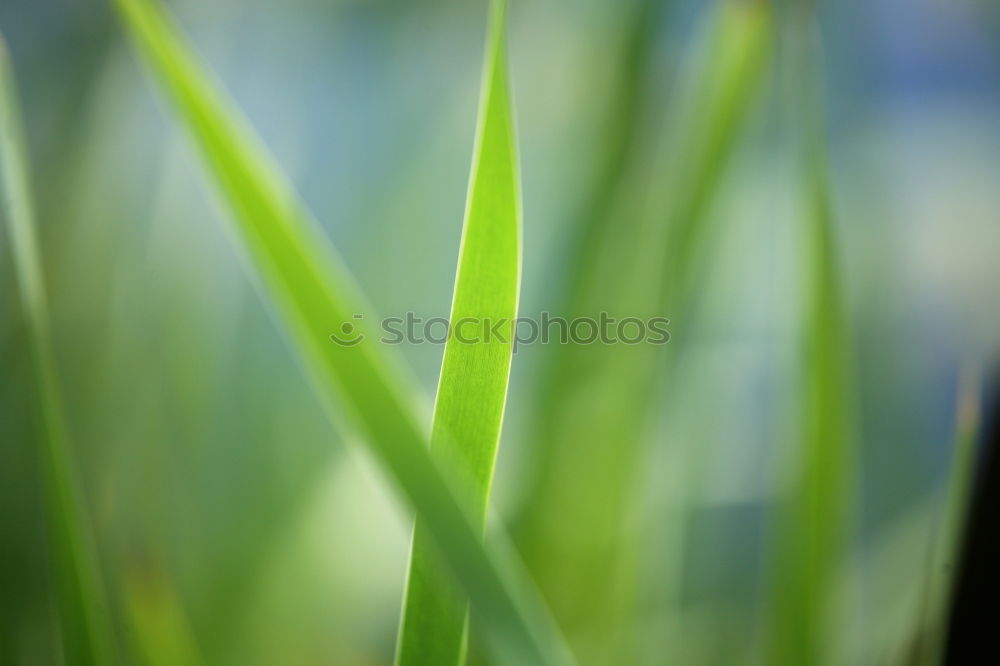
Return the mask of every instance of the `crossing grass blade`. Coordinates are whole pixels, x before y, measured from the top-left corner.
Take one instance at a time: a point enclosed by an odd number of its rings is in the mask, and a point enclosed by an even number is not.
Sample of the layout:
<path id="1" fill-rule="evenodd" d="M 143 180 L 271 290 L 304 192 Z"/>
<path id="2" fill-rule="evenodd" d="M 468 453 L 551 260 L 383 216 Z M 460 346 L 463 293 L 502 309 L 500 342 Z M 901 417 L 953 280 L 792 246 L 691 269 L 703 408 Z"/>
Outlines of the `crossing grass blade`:
<path id="1" fill-rule="evenodd" d="M 451 461 L 471 486 L 467 495 L 473 519 L 481 530 L 484 522 L 502 422 L 512 355 L 513 322 L 516 317 L 520 277 L 521 223 L 517 157 L 506 70 L 505 25 L 505 0 L 495 0 L 491 7 L 478 126 L 450 321 L 455 325 L 446 344 L 436 400 L 430 448 Z M 416 520 L 396 660 L 400 666 L 455 665 L 465 662 L 468 628 L 466 600 L 448 578 L 421 517 Z M 491 331 L 492 322 L 506 322 L 495 332 Z"/>
<path id="2" fill-rule="evenodd" d="M 809 663 L 826 663 L 834 645 L 828 641 L 836 600 L 834 586 L 837 568 L 843 563 L 849 543 L 856 481 L 853 412 L 851 405 L 851 359 L 848 322 L 837 247 L 819 83 L 819 36 L 810 16 L 805 11 L 787 24 L 790 87 L 787 104 L 797 129 L 802 206 L 801 210 L 805 291 L 803 330 L 804 340 L 801 403 L 802 418 L 792 490 L 781 502 L 777 514 L 771 576 L 773 601 L 768 661 L 776 666 Z"/>
<path id="3" fill-rule="evenodd" d="M 51 339 L 46 291 L 37 239 L 25 142 L 11 61 L 3 40 L 0 36 L 0 187 L 3 202 L 0 209 L 7 221 L 13 253 L 14 266 L 27 328 L 27 341 L 33 366 L 41 432 L 40 436 L 39 465 L 45 508 L 47 543 L 61 632 L 63 656 L 68 663 L 95 666 L 111 663 L 112 635 L 90 526 L 82 495 L 74 477 Z"/>
<path id="4" fill-rule="evenodd" d="M 486 549 L 473 511 L 458 500 L 450 484 L 459 476 L 429 453 L 426 436 L 398 372 L 376 341 L 372 312 L 338 255 L 332 250 L 246 123 L 192 54 L 168 16 L 150 0 L 115 0 L 124 22 L 180 119 L 186 125 L 235 221 L 234 233 L 248 254 L 249 267 L 276 311 L 321 399 L 333 412 L 338 406 L 400 491 L 411 501 L 443 561 L 469 598 L 474 613 L 482 620 L 486 636 L 499 661 L 514 663 L 569 664 L 573 661 L 536 591 L 506 550 Z M 332 335 L 350 344 L 335 344 Z"/>

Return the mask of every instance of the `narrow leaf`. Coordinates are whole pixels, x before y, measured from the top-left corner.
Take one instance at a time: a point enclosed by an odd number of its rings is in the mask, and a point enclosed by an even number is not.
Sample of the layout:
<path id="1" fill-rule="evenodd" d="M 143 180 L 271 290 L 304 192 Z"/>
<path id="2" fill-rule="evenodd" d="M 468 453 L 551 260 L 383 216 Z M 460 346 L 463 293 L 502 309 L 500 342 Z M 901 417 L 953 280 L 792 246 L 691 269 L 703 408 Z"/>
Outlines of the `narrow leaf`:
<path id="1" fill-rule="evenodd" d="M 27 327 L 27 340 L 34 371 L 41 429 L 39 459 L 44 498 L 48 547 L 65 659 L 72 664 L 97 665 L 110 663 L 111 634 L 90 526 L 81 492 L 74 477 L 50 333 L 46 291 L 37 240 L 25 143 L 13 73 L 5 44 L 0 37 L 0 188 L 4 202 L 0 206 L 9 227 L 15 270 Z"/>
<path id="2" fill-rule="evenodd" d="M 156 567 L 149 567 L 144 569 L 136 568 L 124 575 L 124 592 L 128 605 L 135 647 L 145 666 L 201 666 L 205 663 L 174 586 L 163 571 Z"/>
<path id="3" fill-rule="evenodd" d="M 772 3 L 767 1 L 726 0 L 719 9 L 709 39 L 707 52 L 696 70 L 690 74 L 694 78 L 685 90 L 681 121 L 673 128 L 675 141 L 668 147 L 666 171 L 671 186 L 660 189 L 653 198 L 653 216 L 664 216 L 667 235 L 664 307 L 677 317 L 698 290 L 697 280 L 705 273 L 697 265 L 702 257 L 699 250 L 718 228 L 707 215 L 723 184 L 725 171 L 731 162 L 758 98 L 767 81 L 774 40 Z"/>
<path id="4" fill-rule="evenodd" d="M 950 607 L 958 571 L 957 562 L 969 507 L 975 456 L 976 443 L 980 428 L 980 382 L 976 373 L 967 370 L 961 375 L 956 407 L 956 417 L 953 446 L 949 474 L 929 544 L 931 552 L 919 618 L 916 626 L 917 638 L 914 662 L 923 666 L 936 666 L 942 663 L 947 627 L 947 614 Z"/>
<path id="5" fill-rule="evenodd" d="M 536 434 L 530 446 L 535 471 L 517 522 L 520 547 L 564 628 L 592 653 L 601 648 L 599 661 L 622 657 L 617 642 L 633 591 L 627 524 L 652 408 L 661 388 L 675 343 L 665 345 L 556 345 L 551 351 L 552 362 L 536 405 Z M 706 212 L 724 185 L 726 169 L 736 153 L 766 78 L 773 39 L 771 4 L 738 0 L 721 3 L 713 12 L 687 76 L 672 96 L 684 105 L 669 114 L 663 141 L 657 141 L 652 157 L 638 149 L 627 170 L 642 174 L 623 184 L 605 218 L 570 262 L 580 282 L 572 285 L 562 311 L 572 316 L 665 317 L 688 326 L 687 306 L 698 298 L 701 265 L 693 260 L 695 249 L 710 243 L 720 227 Z"/>
<path id="6" fill-rule="evenodd" d="M 321 399 L 332 410 L 339 406 L 397 487 L 413 504 L 453 575 L 469 596 L 474 611 L 481 616 L 496 654 L 515 663 L 565 664 L 572 662 L 542 602 L 513 559 L 483 546 L 478 526 L 446 482 L 446 474 L 429 453 L 426 436 L 414 412 L 398 370 L 391 365 L 369 324 L 371 311 L 338 255 L 332 250 L 244 120 L 195 58 L 168 17 L 150 0 L 117 0 L 117 5 L 135 41 L 182 121 L 188 128 L 235 220 L 235 234 L 247 252 L 250 268 L 273 305 Z M 349 339 L 353 344 L 336 344 L 330 336 Z M 355 320 L 354 313 L 365 314 L 365 319 Z"/>
<path id="7" fill-rule="evenodd" d="M 436 402 L 431 441 L 431 449 L 453 461 L 471 487 L 467 496 L 473 518 L 481 530 L 485 516 L 503 415 L 511 360 L 513 324 L 516 314 L 520 273 L 520 210 L 517 160 L 506 73 L 505 24 L 505 0 L 493 1 L 476 141 L 450 321 L 453 327 L 445 349 Z M 421 518 L 417 517 L 397 653 L 399 666 L 463 664 L 467 639 L 467 602 L 448 578 Z"/>
<path id="8" fill-rule="evenodd" d="M 849 330 L 837 244 L 821 108 L 819 38 L 810 17 L 803 15 L 789 27 L 788 34 L 791 73 L 788 108 L 798 128 L 799 170 L 805 292 L 803 328 L 804 342 L 801 387 L 802 424 L 793 487 L 778 509 L 772 576 L 774 609 L 771 621 L 770 664 L 824 663 L 835 644 L 828 642 L 835 602 L 834 579 L 846 555 L 852 523 L 853 491 L 856 484 L 853 415 L 850 401 L 851 361 Z"/>

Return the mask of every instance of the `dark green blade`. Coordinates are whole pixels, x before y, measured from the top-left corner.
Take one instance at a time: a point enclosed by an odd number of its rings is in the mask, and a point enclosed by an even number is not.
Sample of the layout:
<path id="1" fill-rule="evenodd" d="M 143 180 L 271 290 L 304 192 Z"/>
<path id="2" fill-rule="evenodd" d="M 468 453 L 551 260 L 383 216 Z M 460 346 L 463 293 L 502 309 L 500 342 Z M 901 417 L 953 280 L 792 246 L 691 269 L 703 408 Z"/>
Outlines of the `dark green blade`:
<path id="1" fill-rule="evenodd" d="M 34 369 L 41 429 L 39 457 L 45 505 L 47 536 L 65 659 L 68 663 L 86 665 L 111 664 L 112 636 L 91 528 L 81 492 L 74 477 L 50 332 L 46 290 L 37 240 L 25 143 L 14 78 L 5 44 L 0 37 L 0 189 L 3 195 L 2 209 L 11 237 L 15 269 L 28 331 L 27 337 Z"/>

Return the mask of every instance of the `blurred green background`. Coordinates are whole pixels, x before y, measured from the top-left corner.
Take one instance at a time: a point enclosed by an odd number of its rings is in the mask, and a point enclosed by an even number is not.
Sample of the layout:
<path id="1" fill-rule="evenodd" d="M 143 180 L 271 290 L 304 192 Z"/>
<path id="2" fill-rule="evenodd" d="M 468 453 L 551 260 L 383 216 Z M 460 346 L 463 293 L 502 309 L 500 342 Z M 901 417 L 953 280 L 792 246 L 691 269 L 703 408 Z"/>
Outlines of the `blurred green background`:
<path id="1" fill-rule="evenodd" d="M 142 662 L 143 631 L 165 646 L 194 641 L 205 664 L 386 664 L 392 660 L 412 517 L 369 460 L 342 440 L 325 416 L 246 272 L 188 140 L 143 74 L 109 5 L 91 0 L 3 0 L 0 17 L 21 88 L 58 361 L 76 463 L 92 516 L 123 661 Z M 990 0 L 843 0 L 819 6 L 832 189 L 850 329 L 857 417 L 859 523 L 843 573 L 858 595 L 840 627 L 848 664 L 887 663 L 908 642 L 934 504 L 947 477 L 961 368 L 988 368 L 998 352 L 1000 261 L 1000 6 Z M 628 564 L 634 589 L 612 639 L 600 640 L 562 604 L 545 572 L 575 567 L 563 551 L 525 539 L 526 558 L 574 644 L 630 655 L 616 663 L 759 664 L 769 507 L 780 485 L 780 445 L 794 424 L 798 265 L 786 109 L 782 104 L 779 48 L 705 216 L 714 228 L 701 249 L 693 304 L 670 313 L 673 354 L 667 385 L 650 397 L 651 424 L 643 427 L 617 523 L 635 550 Z M 448 316 L 474 132 L 486 3 L 459 1 L 179 0 L 168 5 L 290 177 L 382 315 Z M 585 220 L 600 215 L 613 236 L 639 185 L 665 189 L 646 152 L 681 114 L 684 64 L 695 60 L 715 3 L 679 0 L 538 0 L 511 3 L 511 73 L 521 152 L 525 225 L 521 316 L 566 312 Z M 49 590 L 25 332 L 5 233 L 0 242 L 0 664 L 57 664 L 58 640 Z M 554 539 L 587 516 L 552 519 L 537 505 L 539 412 L 557 348 L 537 344 L 519 349 L 514 364 L 493 503 L 497 517 Z M 442 346 L 401 346 L 428 395 L 434 395 Z M 598 505 L 604 498 L 583 474 L 576 480 Z"/>

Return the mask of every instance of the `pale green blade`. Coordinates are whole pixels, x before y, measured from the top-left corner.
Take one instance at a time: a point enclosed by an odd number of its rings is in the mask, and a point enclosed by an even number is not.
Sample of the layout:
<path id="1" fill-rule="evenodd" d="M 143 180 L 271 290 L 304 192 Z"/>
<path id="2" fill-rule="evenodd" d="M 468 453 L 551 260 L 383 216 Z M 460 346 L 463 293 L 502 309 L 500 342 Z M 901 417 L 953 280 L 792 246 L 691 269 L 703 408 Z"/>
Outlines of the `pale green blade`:
<path id="1" fill-rule="evenodd" d="M 781 501 L 777 517 L 771 575 L 772 610 L 768 662 L 776 666 L 826 663 L 836 646 L 829 632 L 837 630 L 835 577 L 848 552 L 857 485 L 854 416 L 851 400 L 852 357 L 849 341 L 850 335 L 840 267 L 821 109 L 819 35 L 810 18 L 804 15 L 788 26 L 790 88 L 786 106 L 798 133 L 798 174 L 801 205 L 803 277 L 805 288 L 803 331 L 804 343 L 800 401 L 802 419 L 791 492 Z"/>
<path id="2" fill-rule="evenodd" d="M 450 321 L 455 325 L 446 345 L 438 388 L 431 441 L 432 450 L 452 461 L 470 485 L 468 497 L 472 515 L 481 529 L 485 516 L 503 416 L 512 352 L 513 321 L 516 317 L 520 276 L 520 211 L 518 169 L 506 71 L 505 0 L 494 0 L 488 39 L 476 142 Z M 467 639 L 467 601 L 451 583 L 420 517 L 415 526 L 396 661 L 400 666 L 443 665 L 463 664 Z"/>
<path id="3" fill-rule="evenodd" d="M 630 516 L 651 410 L 664 381 L 672 378 L 668 367 L 675 343 L 664 345 L 558 345 L 550 351 L 552 365 L 536 404 L 536 433 L 530 447 L 535 469 L 518 522 L 519 543 L 552 608 L 572 640 L 590 653 L 601 651 L 597 661 L 621 658 L 618 635 L 627 625 L 635 585 L 626 520 Z M 735 0 L 709 7 L 712 13 L 685 81 L 672 96 L 683 108 L 673 108 L 654 155 L 636 154 L 631 169 L 655 162 L 639 183 L 627 183 L 583 249 L 570 259 L 580 283 L 573 285 L 563 310 L 574 316 L 671 317 L 671 334 L 690 326 L 687 307 L 699 297 L 698 279 L 705 267 L 695 260 L 695 249 L 711 244 L 721 228 L 706 212 L 722 190 L 727 165 L 732 161 L 766 80 L 774 36 L 770 3 Z"/>
<path id="4" fill-rule="evenodd" d="M 665 286 L 663 308 L 675 317 L 688 314 L 686 309 L 699 291 L 698 281 L 705 275 L 706 267 L 697 265 L 704 258 L 702 245 L 720 231 L 707 214 L 720 192 L 724 174 L 735 154 L 757 100 L 767 84 L 774 44 L 774 10 L 770 1 L 725 0 L 719 7 L 705 56 L 688 87 L 682 102 L 681 119 L 674 128 L 674 143 L 669 145 L 665 172 L 670 181 L 669 188 L 655 188 L 652 214 L 664 217 L 667 239 L 664 275 Z"/>
<path id="5" fill-rule="evenodd" d="M 448 566 L 469 597 L 498 655 L 515 663 L 565 664 L 572 661 L 540 598 L 512 560 L 484 549 L 478 526 L 447 486 L 445 475 L 427 450 L 427 441 L 397 370 L 390 365 L 369 323 L 372 313 L 338 255 L 333 251 L 243 119 L 196 60 L 167 16 L 149 0 L 116 0 L 133 37 L 190 132 L 233 215 L 236 235 L 247 252 L 250 266 L 276 311 L 325 405 L 341 408 L 390 477 L 415 507 Z M 330 336 L 353 340 L 355 344 L 336 344 Z M 363 321 L 353 318 L 354 313 L 365 314 Z"/>
<path id="6" fill-rule="evenodd" d="M 13 74 L 5 44 L 0 37 L 0 187 L 3 203 L 0 207 L 9 229 L 16 275 L 28 330 L 27 340 L 34 367 L 41 433 L 39 457 L 45 508 L 47 539 L 65 659 L 72 664 L 95 665 L 111 663 L 111 632 L 98 565 L 86 510 L 73 473 L 50 334 L 47 298 L 37 241 L 26 150 Z"/>

